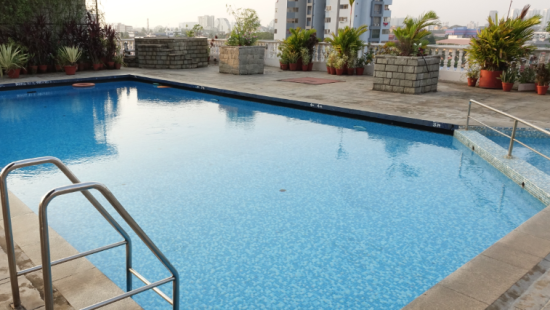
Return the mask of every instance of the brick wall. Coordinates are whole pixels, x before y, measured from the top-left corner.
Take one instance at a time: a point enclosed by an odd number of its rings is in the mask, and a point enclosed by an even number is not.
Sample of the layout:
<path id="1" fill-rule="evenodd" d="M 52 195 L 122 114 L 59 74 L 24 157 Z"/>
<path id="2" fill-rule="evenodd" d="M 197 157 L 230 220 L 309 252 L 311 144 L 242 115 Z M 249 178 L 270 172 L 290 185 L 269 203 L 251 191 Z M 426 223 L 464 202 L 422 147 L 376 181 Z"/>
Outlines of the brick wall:
<path id="1" fill-rule="evenodd" d="M 411 94 L 418 94 L 437 91 L 437 85 L 439 77 L 439 70 L 440 56 L 410 57 L 398 56 L 380 55 L 375 57 L 374 78 L 373 90 Z"/>
<path id="2" fill-rule="evenodd" d="M 162 69 L 188 69 L 208 66 L 208 38 L 140 38 L 135 40 L 136 48 L 136 58 L 137 66 L 141 68 Z"/>
<path id="3" fill-rule="evenodd" d="M 220 58 L 219 72 L 239 75 L 264 74 L 264 59 L 266 50 L 264 46 L 221 46 L 219 58 Z"/>

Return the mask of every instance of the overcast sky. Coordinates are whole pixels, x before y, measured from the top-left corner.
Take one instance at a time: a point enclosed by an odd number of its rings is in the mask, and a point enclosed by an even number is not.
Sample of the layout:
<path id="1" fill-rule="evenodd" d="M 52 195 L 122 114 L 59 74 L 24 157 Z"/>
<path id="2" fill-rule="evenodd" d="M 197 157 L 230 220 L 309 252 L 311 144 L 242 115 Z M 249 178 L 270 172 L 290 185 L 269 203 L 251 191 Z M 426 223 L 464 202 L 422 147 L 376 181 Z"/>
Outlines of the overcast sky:
<path id="1" fill-rule="evenodd" d="M 146 25 L 149 17 L 151 28 L 158 25 L 175 27 L 181 22 L 196 22 L 199 15 L 213 15 L 217 17 L 228 17 L 225 6 L 229 4 L 235 7 L 254 8 L 258 13 L 264 26 L 274 19 L 275 0 L 99 0 L 106 15 L 107 22 L 112 23 L 120 22 L 129 25 L 142 27 Z M 490 10 L 498 10 L 500 14 L 507 14 L 510 0 L 462 0 L 458 1 L 436 0 L 393 0 L 392 11 L 392 17 L 404 17 L 408 15 L 416 16 L 425 11 L 432 10 L 436 11 L 444 22 L 449 22 L 451 26 L 455 24 L 466 25 L 469 21 L 481 22 L 486 20 Z M 545 9 L 550 7 L 550 0 L 514 0 L 512 8 L 521 8 L 527 4 L 531 4 L 533 8 Z M 355 0 L 360 2 L 369 0 Z"/>

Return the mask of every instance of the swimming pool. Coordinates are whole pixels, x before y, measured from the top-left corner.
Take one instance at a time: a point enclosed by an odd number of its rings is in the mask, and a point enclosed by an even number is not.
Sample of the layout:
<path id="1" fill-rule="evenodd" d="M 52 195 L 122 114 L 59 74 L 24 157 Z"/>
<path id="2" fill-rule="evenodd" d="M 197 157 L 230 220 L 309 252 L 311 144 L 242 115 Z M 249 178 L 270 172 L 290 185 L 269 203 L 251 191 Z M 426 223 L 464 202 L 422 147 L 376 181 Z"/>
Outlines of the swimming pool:
<path id="1" fill-rule="evenodd" d="M 0 92 L 1 166 L 15 160 L 49 155 L 61 158 L 82 181 L 97 181 L 106 184 L 178 270 L 181 278 L 181 308 L 208 308 L 399 309 L 542 209 L 542 204 L 472 152 L 446 135 L 198 93 L 176 89 L 156 89 L 152 85 L 138 82 L 116 82 L 97 85 L 94 89 L 78 90 L 62 87 Z M 50 225 L 81 252 L 119 240 L 117 233 L 89 206 L 80 194 L 54 200 L 49 211 Z M 8 179 L 11 190 L 36 212 L 40 197 L 50 189 L 67 183 L 63 176 L 50 166 L 20 170 Z M 119 286 L 124 287 L 124 248 L 93 255 L 89 259 Z M 135 241 L 134 268 L 152 281 L 169 276 L 165 270 L 133 235 Z M 166 309 L 166 303 L 153 292 L 136 295 L 135 300 L 146 309 Z M 161 288 L 171 295 L 170 284 Z M 143 285 L 134 279 L 134 288 Z"/>
<path id="2" fill-rule="evenodd" d="M 548 175 L 550 175 L 550 161 L 515 142 L 513 150 L 513 156 L 520 158 L 524 160 Z M 526 137 L 523 136 L 517 137 L 517 139 L 538 151 L 550 157 L 550 137 L 545 136 L 541 133 L 536 136 Z M 510 142 L 510 139 L 503 136 L 499 136 L 482 132 L 485 136 L 505 149 L 508 150 Z"/>

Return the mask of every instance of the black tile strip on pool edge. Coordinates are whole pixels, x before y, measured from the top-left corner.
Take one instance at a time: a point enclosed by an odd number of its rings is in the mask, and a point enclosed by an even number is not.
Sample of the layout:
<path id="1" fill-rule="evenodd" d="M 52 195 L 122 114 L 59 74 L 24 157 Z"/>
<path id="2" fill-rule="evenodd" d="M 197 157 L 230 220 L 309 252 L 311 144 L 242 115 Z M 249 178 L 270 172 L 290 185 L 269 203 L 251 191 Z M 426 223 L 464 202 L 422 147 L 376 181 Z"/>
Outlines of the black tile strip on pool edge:
<path id="1" fill-rule="evenodd" d="M 0 91 L 5 90 L 71 85 L 75 83 L 88 82 L 104 83 L 118 81 L 137 81 L 163 84 L 168 86 L 229 97 L 282 106 L 335 115 L 404 127 L 423 130 L 452 135 L 458 125 L 430 121 L 386 114 L 344 108 L 302 101 L 279 98 L 222 89 L 160 79 L 128 74 L 128 75 L 107 76 L 43 81 L 4 84 L 0 84 Z"/>

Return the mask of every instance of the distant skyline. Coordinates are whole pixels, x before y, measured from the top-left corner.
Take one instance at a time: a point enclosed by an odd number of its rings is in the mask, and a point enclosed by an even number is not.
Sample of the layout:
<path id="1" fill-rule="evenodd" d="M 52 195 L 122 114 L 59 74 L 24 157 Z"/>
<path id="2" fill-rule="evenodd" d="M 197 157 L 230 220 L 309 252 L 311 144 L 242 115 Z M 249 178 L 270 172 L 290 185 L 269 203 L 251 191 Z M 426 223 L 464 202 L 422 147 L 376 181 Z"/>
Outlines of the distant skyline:
<path id="1" fill-rule="evenodd" d="M 159 25 L 163 26 L 176 27 L 182 22 L 198 22 L 198 16 L 207 15 L 213 15 L 217 18 L 227 18 L 232 21 L 226 10 L 226 3 L 234 7 L 251 8 L 257 10 L 263 26 L 269 24 L 274 18 L 274 11 L 276 0 L 220 0 L 200 1 L 182 0 L 184 1 L 164 0 L 147 1 L 143 0 L 100 0 L 100 9 L 104 11 L 107 23 L 121 23 L 137 27 L 145 27 L 149 17 L 151 28 Z M 474 20 L 481 25 L 485 24 L 490 11 L 497 10 L 500 17 L 507 14 L 510 2 L 506 0 L 461 0 L 460 5 L 439 0 L 393 0 L 392 11 L 392 17 L 418 16 L 423 12 L 433 10 L 440 16 L 442 21 L 453 25 L 457 24 L 465 25 Z M 550 2 L 546 0 L 514 0 L 511 10 L 520 8 L 529 3 L 533 8 L 542 9 L 550 8 Z M 360 3 L 367 0 L 355 0 Z"/>

